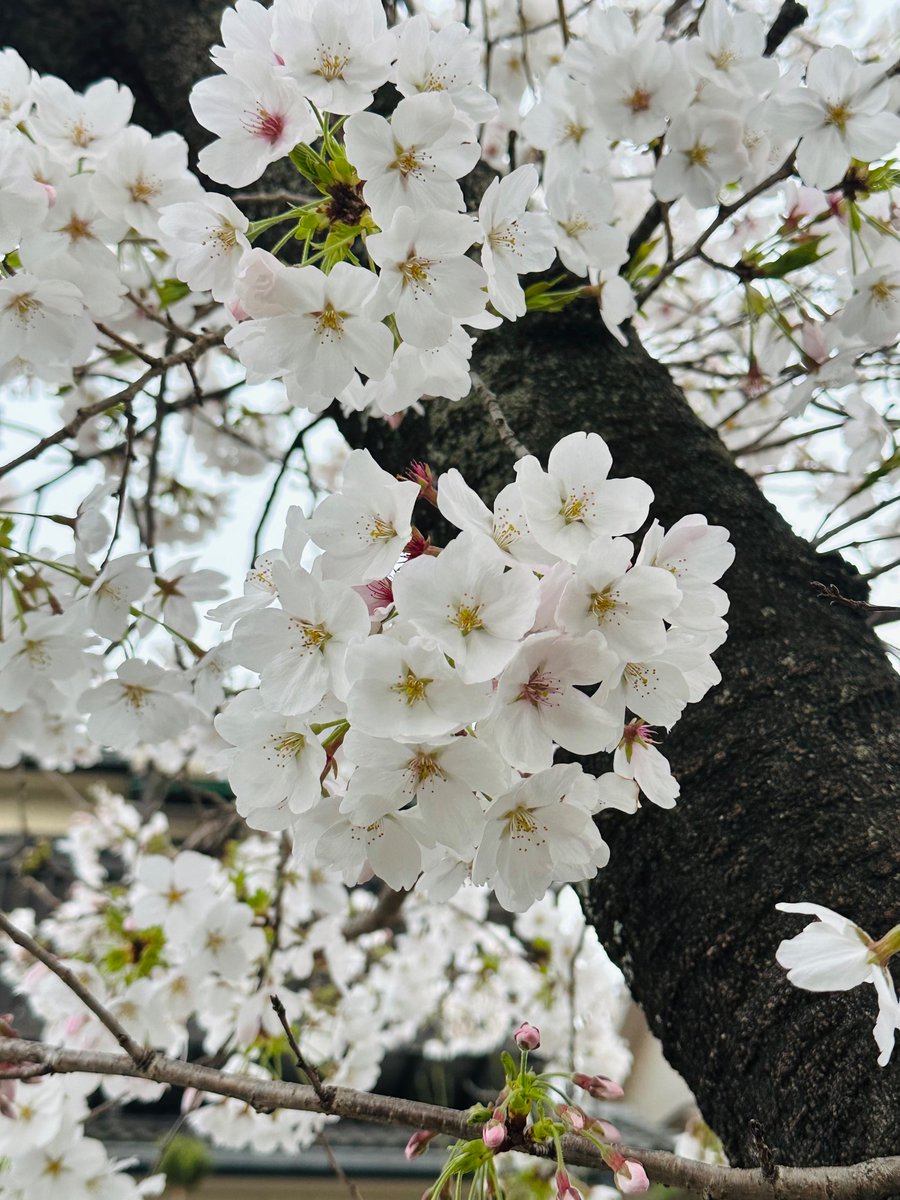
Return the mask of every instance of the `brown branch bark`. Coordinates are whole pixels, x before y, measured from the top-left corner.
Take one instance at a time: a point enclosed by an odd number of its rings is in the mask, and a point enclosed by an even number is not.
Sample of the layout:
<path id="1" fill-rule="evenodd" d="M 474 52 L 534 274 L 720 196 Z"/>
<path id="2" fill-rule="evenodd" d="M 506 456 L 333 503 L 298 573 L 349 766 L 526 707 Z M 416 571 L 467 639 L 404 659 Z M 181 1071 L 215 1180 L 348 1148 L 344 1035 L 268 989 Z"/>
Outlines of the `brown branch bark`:
<path id="1" fill-rule="evenodd" d="M 480 1127 L 469 1125 L 467 1112 L 339 1087 L 330 1089 L 330 1102 L 325 1106 L 313 1087 L 275 1080 L 263 1080 L 177 1060 L 156 1052 L 146 1066 L 140 1068 L 128 1056 L 90 1051 L 76 1051 L 21 1039 L 0 1038 L 0 1062 L 42 1063 L 52 1073 L 90 1073 L 141 1078 L 236 1099 L 266 1113 L 277 1108 L 334 1114 L 373 1122 L 417 1128 L 469 1141 L 480 1136 Z M 642 1163 L 652 1182 L 703 1193 L 705 1197 L 739 1200 L 876 1200 L 900 1190 L 900 1155 L 836 1168 L 776 1168 L 772 1171 L 711 1166 L 665 1152 L 620 1146 L 621 1153 Z M 569 1135 L 563 1141 L 566 1162 L 571 1166 L 604 1167 L 598 1151 L 579 1139 Z M 554 1155 L 546 1146 L 523 1143 L 515 1148 L 545 1159 Z"/>

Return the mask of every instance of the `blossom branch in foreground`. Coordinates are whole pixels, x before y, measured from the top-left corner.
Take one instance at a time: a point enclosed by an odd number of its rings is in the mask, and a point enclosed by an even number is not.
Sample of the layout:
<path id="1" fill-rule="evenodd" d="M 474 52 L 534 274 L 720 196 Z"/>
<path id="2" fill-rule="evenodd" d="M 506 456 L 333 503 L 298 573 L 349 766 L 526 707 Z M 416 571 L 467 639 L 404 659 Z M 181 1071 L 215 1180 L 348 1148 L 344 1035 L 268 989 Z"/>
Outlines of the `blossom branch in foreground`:
<path id="1" fill-rule="evenodd" d="M 23 1039 L 0 1038 L 0 1062 L 43 1063 L 51 1073 L 93 1073 L 146 1079 L 235 1098 L 263 1111 L 282 1108 L 352 1117 L 377 1123 L 405 1125 L 468 1140 L 480 1137 L 480 1126 L 470 1126 L 467 1112 L 336 1086 L 327 1111 L 311 1086 L 244 1076 L 170 1058 L 157 1052 L 142 1069 L 129 1056 L 91 1051 L 73 1051 Z M 871 1200 L 896 1194 L 900 1185 L 900 1156 L 885 1157 L 842 1167 L 776 1167 L 774 1180 L 761 1170 L 713 1166 L 662 1151 L 617 1147 L 619 1152 L 643 1165 L 654 1183 L 690 1189 L 722 1200 L 757 1200 L 758 1196 L 781 1200 Z M 579 1138 L 564 1138 L 565 1160 L 572 1166 L 602 1167 L 600 1153 L 593 1153 Z M 552 1153 L 552 1147 L 519 1145 L 514 1148 L 544 1159 Z"/>

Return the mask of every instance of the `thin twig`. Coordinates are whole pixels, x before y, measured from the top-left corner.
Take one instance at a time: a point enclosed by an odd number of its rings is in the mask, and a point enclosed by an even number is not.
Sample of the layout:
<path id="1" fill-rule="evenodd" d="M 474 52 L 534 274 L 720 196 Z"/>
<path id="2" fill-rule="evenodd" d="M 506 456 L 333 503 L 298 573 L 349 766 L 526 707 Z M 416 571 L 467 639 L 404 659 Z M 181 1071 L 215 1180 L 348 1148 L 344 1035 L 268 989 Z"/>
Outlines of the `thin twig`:
<path id="1" fill-rule="evenodd" d="M 364 934 L 385 928 L 391 925 L 398 915 L 405 900 L 411 893 L 407 891 L 396 891 L 385 884 L 374 907 L 349 919 L 342 928 L 342 935 L 347 940 L 354 940 Z"/>
<path id="2" fill-rule="evenodd" d="M 87 421 L 115 407 L 128 404 L 143 391 L 147 384 L 171 367 L 195 361 L 209 349 L 222 343 L 226 330 L 211 331 L 196 340 L 192 345 L 162 360 L 116 394 L 79 409 L 68 423 L 40 440 L 14 459 L 0 466 L 0 479 L 19 466 L 40 457 L 47 449 L 75 436 Z"/>
<path id="3" fill-rule="evenodd" d="M 483 402 L 500 438 L 513 453 L 517 459 L 529 456 L 531 452 L 519 441 L 510 427 L 495 395 L 486 384 L 479 374 L 471 371 L 472 392 Z"/>
<path id="4" fill-rule="evenodd" d="M 345 1186 L 352 1200 L 363 1200 L 362 1194 L 357 1186 L 346 1174 L 337 1159 L 324 1132 L 320 1132 L 317 1138 L 338 1181 Z"/>
<path id="5" fill-rule="evenodd" d="M 900 617 L 900 607 L 876 605 L 844 596 L 836 585 L 823 583 L 819 581 L 811 581 L 811 585 L 819 596 L 828 600 L 832 605 L 837 604 L 842 605 L 864 614 L 880 614 L 889 615 L 892 619 Z"/>
<path id="6" fill-rule="evenodd" d="M 126 1052 L 133 1063 L 141 1071 L 146 1070 L 156 1053 L 153 1049 L 140 1045 L 127 1031 L 113 1014 L 87 989 L 70 969 L 62 964 L 53 954 L 28 934 L 10 922 L 5 914 L 0 913 L 0 928 L 16 943 L 44 965 L 63 982 L 102 1023 Z M 5 1058 L 0 1055 L 0 1061 L 13 1061 Z"/>
<path id="7" fill-rule="evenodd" d="M 301 1051 L 291 1029 L 284 1006 L 277 994 L 271 994 L 270 999 L 271 1005 L 277 1016 L 285 1032 L 290 1047 L 295 1057 L 296 1065 L 309 1080 L 312 1087 L 322 1106 L 322 1111 L 328 1112 L 331 1108 L 334 1088 L 325 1085 L 315 1066 L 307 1061 Z"/>

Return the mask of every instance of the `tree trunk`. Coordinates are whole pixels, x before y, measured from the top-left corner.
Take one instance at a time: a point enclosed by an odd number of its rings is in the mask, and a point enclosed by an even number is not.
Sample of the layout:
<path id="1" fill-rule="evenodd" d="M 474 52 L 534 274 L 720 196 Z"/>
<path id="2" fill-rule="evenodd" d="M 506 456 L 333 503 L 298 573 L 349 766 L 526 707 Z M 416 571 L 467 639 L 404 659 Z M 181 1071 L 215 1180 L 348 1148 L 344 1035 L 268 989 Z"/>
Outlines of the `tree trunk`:
<path id="1" fill-rule="evenodd" d="M 586 907 L 610 953 L 622 966 L 672 1064 L 682 1073 L 736 1165 L 756 1162 L 751 1119 L 779 1162 L 804 1164 L 845 1162 L 897 1151 L 900 1123 L 896 1097 L 900 1058 L 879 1071 L 871 1031 L 876 1005 L 871 988 L 818 996 L 791 988 L 773 958 L 779 940 L 798 931 L 803 921 L 773 910 L 777 900 L 813 900 L 837 908 L 877 936 L 900 919 L 896 881 L 900 855 L 897 771 L 900 741 L 893 722 L 900 681 L 862 618 L 812 598 L 809 582 L 821 577 L 852 593 L 855 584 L 839 559 L 818 557 L 796 537 L 690 408 L 665 371 L 633 339 L 623 350 L 581 309 L 527 318 L 481 338 L 475 361 L 520 441 L 543 459 L 558 437 L 574 429 L 596 430 L 610 442 L 618 475 L 638 474 L 655 488 L 654 513 L 666 526 L 690 511 L 730 528 L 738 556 L 724 583 L 731 597 L 731 637 L 716 657 L 725 682 L 685 715 L 663 747 L 683 787 L 677 809 L 663 813 L 649 804 L 634 818 L 609 813 L 602 826 L 613 860 L 586 892 Z M 4 13 L 4 35 L 36 69 L 62 75 L 78 88 L 105 74 L 127 82 L 138 96 L 135 119 L 154 131 L 174 126 L 196 147 L 209 140 L 189 115 L 187 92 L 191 80 L 210 73 L 206 49 L 216 39 L 221 0 L 153 0 L 30 0 Z M 513 460 L 478 399 L 456 404 L 426 401 L 424 418 L 408 417 L 394 436 L 380 420 L 347 423 L 356 444 L 370 444 L 388 469 L 402 469 L 409 457 L 425 457 L 439 470 L 454 464 L 487 498 L 511 477 Z"/>
<path id="2" fill-rule="evenodd" d="M 815 599 L 809 581 L 823 579 L 859 596 L 859 582 L 838 556 L 817 556 L 787 525 L 709 429 L 696 418 L 666 371 L 648 356 L 635 337 L 622 349 L 591 316 L 571 309 L 560 315 L 531 315 L 480 340 L 475 363 L 519 441 L 543 460 L 558 437 L 577 428 L 599 432 L 610 444 L 616 475 L 636 474 L 650 482 L 657 497 L 651 511 L 667 527 L 686 513 L 699 512 L 730 529 L 737 557 L 723 583 L 731 599 L 729 640 L 715 656 L 724 680 L 701 704 L 690 706 L 662 747 L 682 785 L 682 797 L 671 813 L 647 804 L 635 818 L 606 813 L 601 829 L 611 846 L 611 863 L 585 891 L 586 908 L 611 956 L 619 963 L 673 1066 L 685 1077 L 734 1164 L 756 1165 L 757 1124 L 776 1161 L 806 1165 L 845 1162 L 896 1152 L 900 1131 L 896 1094 L 900 1064 L 879 1070 L 871 1031 L 877 1007 L 873 988 L 820 995 L 795 990 L 774 960 L 778 941 L 799 931 L 805 919 L 775 912 L 775 902 L 809 900 L 836 908 L 878 937 L 900 919 L 896 881 L 900 859 L 897 777 L 900 747 L 895 718 L 900 682 L 873 632 L 858 615 Z M 473 397 L 460 404 L 426 402 L 424 418 L 405 420 L 396 436 L 371 420 L 362 435 L 387 469 L 401 470 L 410 457 L 425 457 L 436 470 L 455 465 L 487 500 L 512 477 L 513 455 L 498 437 L 484 404 Z"/>

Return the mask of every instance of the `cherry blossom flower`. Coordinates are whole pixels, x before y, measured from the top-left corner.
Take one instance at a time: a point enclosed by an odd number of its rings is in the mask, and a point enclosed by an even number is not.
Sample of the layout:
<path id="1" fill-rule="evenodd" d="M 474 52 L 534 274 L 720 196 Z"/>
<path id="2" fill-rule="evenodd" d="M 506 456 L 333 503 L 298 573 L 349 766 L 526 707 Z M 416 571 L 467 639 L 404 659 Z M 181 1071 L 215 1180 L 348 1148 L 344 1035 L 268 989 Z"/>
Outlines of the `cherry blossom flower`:
<path id="1" fill-rule="evenodd" d="M 161 855 L 146 855 L 139 860 L 135 868 L 131 900 L 131 917 L 137 929 L 146 929 L 159 924 L 171 935 L 189 931 L 200 913 L 214 902 L 217 870 L 214 860 L 195 851 L 183 850 L 171 859 Z"/>
<path id="2" fill-rule="evenodd" d="M 0 253 L 5 254 L 17 248 L 23 232 L 39 227 L 49 207 L 48 191 L 35 180 L 23 155 L 23 144 L 26 140 L 19 132 L 0 125 Z"/>
<path id="3" fill-rule="evenodd" d="M 199 152 L 198 165 L 210 178 L 233 187 L 242 187 L 258 179 L 269 164 L 286 156 L 297 143 L 313 140 L 317 133 L 317 125 L 308 104 L 296 82 L 284 76 L 277 76 L 249 52 L 235 53 L 228 74 L 207 78 L 196 84 L 190 94 L 191 108 L 200 125 L 217 135 L 217 140 Z"/>
<path id="4" fill-rule="evenodd" d="M 433 31 L 425 14 L 417 14 L 396 27 L 397 45 L 397 59 L 395 67 L 395 85 L 405 98 L 419 93 L 438 92 L 449 95 L 456 109 L 476 124 L 488 121 L 497 113 L 497 101 L 480 86 L 482 50 L 478 40 L 466 26 L 459 22 L 450 22 Z"/>
<path id="5" fill-rule="evenodd" d="M 501 676 L 497 691 L 495 713 L 485 729 L 507 761 L 518 769 L 534 773 L 548 768 L 552 762 L 555 742 L 574 753 L 589 754 L 604 748 L 619 735 L 620 726 L 578 689 L 577 684 L 595 684 L 615 667 L 615 655 L 606 651 L 604 639 L 597 631 L 575 638 L 548 631 L 527 638 Z"/>
<path id="6" fill-rule="evenodd" d="M 350 453 L 344 466 L 342 490 L 325 498 L 310 517 L 302 522 L 301 528 L 323 551 L 323 572 L 326 578 L 336 578 L 359 582 L 382 578 L 393 569 L 412 533 L 411 518 L 413 506 L 419 495 L 418 485 L 409 481 L 399 481 L 377 466 L 368 451 L 358 450 Z"/>
<path id="7" fill-rule="evenodd" d="M 507 790 L 512 774 L 493 749 L 481 737 L 447 737 L 406 744 L 351 729 L 344 738 L 343 749 L 346 757 L 358 767 L 351 777 L 340 811 L 350 814 L 357 823 L 366 824 L 392 811 L 399 811 L 415 800 L 424 825 L 415 831 L 417 839 L 431 845 L 437 842 L 464 852 L 469 843 L 472 828 L 480 824 L 482 810 L 474 793 L 497 794 Z"/>
<path id="8" fill-rule="evenodd" d="M 349 648 L 367 638 L 371 624 L 364 601 L 345 582 L 319 579 L 302 568 L 292 569 L 277 561 L 271 571 L 281 605 L 280 609 L 270 609 L 242 618 L 236 628 L 233 643 L 237 662 L 261 673 L 260 694 L 267 705 L 279 713 L 293 715 L 308 713 L 331 689 L 340 697 L 346 696 L 345 662 Z"/>
<path id="9" fill-rule="evenodd" d="M 44 612 L 31 613 L 22 627 L 13 627 L 0 645 L 0 708 L 10 712 L 15 711 L 33 694 L 59 688 L 64 691 L 76 692 L 85 686 L 90 676 L 91 660 L 84 652 L 96 639 L 82 635 L 77 616 L 70 611 L 60 616 Z"/>
<path id="10" fill-rule="evenodd" d="M 439 478 L 437 507 L 446 519 L 464 531 L 480 532 L 492 540 L 505 559 L 536 564 L 545 564 L 551 553 L 539 546 L 530 534 L 518 484 L 509 484 L 497 494 L 492 511 L 488 508 L 474 490 L 470 488 L 456 468 L 452 468 Z"/>
<path id="11" fill-rule="evenodd" d="M 852 158 L 867 162 L 891 152 L 900 138 L 900 117 L 886 110 L 890 102 L 890 83 L 881 63 L 858 64 L 847 46 L 819 50 L 811 57 L 807 70 L 805 88 L 786 92 L 778 98 L 781 123 L 788 133 L 801 136 L 796 158 L 799 173 L 808 185 L 828 188 L 840 182 Z"/>
<path id="12" fill-rule="evenodd" d="M 158 234 L 158 219 L 161 208 L 172 203 L 195 199 L 201 190 L 196 178 L 187 170 L 187 143 L 177 133 L 168 133 L 155 138 L 139 126 L 130 126 L 118 136 L 115 155 L 107 155 L 99 162 L 92 181 L 94 196 L 102 211 L 113 220 L 124 220 L 143 236 L 154 237 Z"/>
<path id="13" fill-rule="evenodd" d="M 594 40 L 580 47 L 581 53 L 572 55 L 573 71 L 589 88 L 599 126 L 608 138 L 626 138 L 637 145 L 645 144 L 664 133 L 667 121 L 685 110 L 691 97 L 692 85 L 690 74 L 667 42 L 643 36 L 635 38 L 626 51 L 615 53 L 606 50 L 608 45 Z M 612 17 L 616 10 L 609 10 L 608 16 Z"/>
<path id="14" fill-rule="evenodd" d="M 702 106 L 689 109 L 673 122 L 666 135 L 667 154 L 658 162 L 652 188 L 660 200 L 673 201 L 682 195 L 697 208 L 714 204 L 720 190 L 725 184 L 739 179 L 748 165 L 747 155 L 743 145 L 741 123 L 728 112 L 712 112 Z"/>
<path id="15" fill-rule="evenodd" d="M 346 121 L 345 144 L 348 157 L 365 183 L 363 193 L 376 221 L 385 226 L 397 208 L 407 207 L 417 217 L 427 217 L 434 209 L 452 212 L 463 211 L 465 204 L 457 179 L 471 171 L 480 156 L 480 148 L 474 140 L 471 124 L 458 116 L 450 97 L 439 93 L 430 93 L 405 98 L 398 103 L 390 122 L 373 113 L 357 113 Z"/>
<path id="16" fill-rule="evenodd" d="M 251 248 L 245 233 L 250 222 L 229 198 L 212 193 L 205 193 L 202 201 L 185 202 L 168 206 L 161 211 L 159 225 L 161 243 L 173 259 L 176 274 L 195 291 L 209 290 L 215 299 L 222 301 L 229 299 L 234 291 L 234 279 L 242 254 Z"/>
<path id="17" fill-rule="evenodd" d="M 585 777 L 579 764 L 557 765 L 523 780 L 508 793 L 494 799 L 486 815 L 484 832 L 472 867 L 473 883 L 490 883 L 502 907 L 520 913 L 543 896 L 553 878 L 569 878 L 568 869 L 574 869 L 574 878 L 592 878 L 608 859 L 608 849 L 591 819 L 593 799 L 592 781 Z"/>
<path id="18" fill-rule="evenodd" d="M 250 828 L 273 831 L 289 828 L 299 814 L 311 808 L 322 796 L 320 778 L 326 766 L 326 754 L 318 738 L 304 721 L 283 716 L 264 707 L 257 692 L 240 693 L 214 721 L 216 730 L 237 748 L 230 757 L 228 780 L 235 794 L 237 811 L 246 819 Z"/>
<path id="19" fill-rule="evenodd" d="M 146 593 L 153 579 L 153 571 L 145 565 L 137 565 L 146 555 L 137 553 L 112 560 L 96 578 L 86 598 L 87 624 L 100 635 L 114 641 L 122 637 L 129 622 L 131 606 L 140 600 Z"/>
<path id="20" fill-rule="evenodd" d="M 400 568 L 393 581 L 393 596 L 401 619 L 408 619 L 423 636 L 434 640 L 454 662 L 461 678 L 469 684 L 489 680 L 501 672 L 516 651 L 520 640 L 531 626 L 537 610 L 538 585 L 533 573 L 522 565 L 506 567 L 491 545 L 479 533 L 461 533 L 436 558 L 422 555 Z"/>
<path id="21" fill-rule="evenodd" d="M 121 151 L 120 139 L 130 120 L 134 101 L 131 90 L 107 78 L 92 85 L 82 94 L 77 93 L 61 79 L 48 75 L 38 79 L 32 84 L 36 110 L 28 117 L 28 126 L 40 143 L 50 149 L 54 156 L 73 168 L 82 160 L 94 165 L 107 158 L 114 143 L 117 154 Z"/>
<path id="22" fill-rule="evenodd" d="M 320 109 L 331 113 L 344 114 L 358 113 L 370 105 L 375 91 L 388 80 L 395 51 L 395 41 L 388 33 L 384 10 L 378 0 L 319 0 L 301 7 L 275 6 L 272 44 L 284 64 L 286 71 L 304 95 Z"/>
<path id="23" fill-rule="evenodd" d="M 880 1052 L 878 1066 L 888 1065 L 894 1047 L 896 1030 L 900 1029 L 900 1003 L 888 966 L 879 956 L 877 945 L 867 933 L 838 913 L 819 904 L 782 902 L 775 906 L 781 911 L 808 914 L 819 918 L 809 924 L 797 935 L 780 943 L 776 952 L 777 962 L 788 970 L 788 980 L 797 987 L 813 991 L 849 990 L 866 981 L 876 987 L 879 1011 L 873 1033 Z"/>
<path id="24" fill-rule="evenodd" d="M 482 264 L 488 277 L 488 293 L 495 309 L 511 321 L 526 313 L 525 295 L 518 279 L 518 275 L 550 268 L 555 256 L 555 242 L 550 221 L 546 214 L 526 212 L 527 202 L 539 183 L 536 169 L 530 164 L 519 168 L 501 180 L 495 179 L 487 189 L 479 207 L 479 223 L 483 232 Z"/>
<path id="25" fill-rule="evenodd" d="M 351 382 L 355 368 L 378 380 L 387 372 L 393 351 L 393 339 L 387 327 L 364 315 L 377 285 L 373 273 L 347 263 L 337 263 L 327 276 L 316 265 L 289 269 L 269 255 L 264 262 L 272 271 L 272 284 L 264 299 L 255 289 L 258 276 L 237 283 L 236 293 L 250 317 L 228 333 L 225 342 L 236 350 L 250 373 L 258 378 L 271 378 L 273 374 L 293 373 L 303 381 L 303 387 L 329 401 Z M 254 251 L 258 259 L 265 251 Z"/>
<path id="26" fill-rule="evenodd" d="M 469 723 L 486 715 L 492 703 L 490 683 L 466 684 L 448 663 L 445 656 L 437 647 L 419 640 L 406 643 L 384 635 L 368 640 L 346 665 L 353 680 L 347 700 L 348 719 L 353 727 L 376 737 L 389 727 L 395 740 L 410 742 L 454 733 Z"/>
<path id="27" fill-rule="evenodd" d="M 853 294 L 844 307 L 838 318 L 839 329 L 845 336 L 863 339 L 870 346 L 891 345 L 900 330 L 900 254 L 890 248 L 882 252 L 881 261 L 869 269 L 853 277 Z"/>
<path id="28" fill-rule="evenodd" d="M 585 276 L 591 268 L 598 270 L 618 267 L 627 257 L 626 235 L 623 230 L 615 228 L 610 224 L 614 209 L 611 187 L 602 176 L 578 174 L 569 178 L 561 176 L 551 182 L 547 189 L 547 204 L 555 226 L 558 254 L 564 265 L 576 275 Z"/>
<path id="29" fill-rule="evenodd" d="M 573 564 L 597 537 L 627 533 L 637 528 L 645 519 L 653 494 L 648 484 L 636 479 L 607 479 L 612 459 L 606 444 L 598 434 L 578 432 L 563 437 L 549 453 L 547 472 L 543 471 L 537 459 L 532 456 L 521 458 L 516 465 L 517 479 L 530 530 L 539 544 L 555 555 Z"/>
<path id="30" fill-rule="evenodd" d="M 758 96 L 770 90 L 778 82 L 779 66 L 773 59 L 764 57 L 766 34 L 764 23 L 757 14 L 749 12 L 732 12 L 723 0 L 707 0 L 698 23 L 698 37 L 689 40 L 686 45 L 686 56 L 692 68 L 705 78 L 736 91 L 748 91 Z"/>
<path id="31" fill-rule="evenodd" d="M 403 812 L 387 814 L 363 826 L 353 823 L 352 819 L 335 813 L 336 819 L 316 841 L 316 855 L 319 861 L 340 870 L 345 883 L 349 885 L 365 881 L 375 873 L 394 889 L 410 889 L 415 882 L 421 869 L 421 853 L 418 843 L 409 829 L 410 817 Z"/>
<path id="32" fill-rule="evenodd" d="M 168 671 L 152 663 L 129 658 L 118 670 L 115 677 L 83 693 L 79 702 L 79 710 L 89 714 L 88 734 L 100 744 L 125 752 L 130 751 L 140 744 L 160 742 L 176 736 L 186 728 L 202 719 L 202 714 L 187 694 L 188 684 L 179 671 Z"/>
<path id="33" fill-rule="evenodd" d="M 627 539 L 598 540 L 591 544 L 578 561 L 575 576 L 565 586 L 557 612 L 558 621 L 566 631 L 577 634 L 598 628 L 606 639 L 608 647 L 625 662 L 641 662 L 662 652 L 666 641 L 664 619 L 678 606 L 680 594 L 674 578 L 668 571 L 648 566 L 629 566 L 632 548 Z"/>
<path id="34" fill-rule="evenodd" d="M 41 279 L 24 270 L 12 277 L 0 279 L 0 364 L 16 359 L 30 363 L 38 376 L 53 379 L 57 369 L 79 364 L 87 359 L 95 339 L 96 332 L 85 309 L 83 294 L 75 285 L 65 280 Z"/>
<path id="35" fill-rule="evenodd" d="M 378 319 L 393 311 L 401 338 L 419 349 L 430 349 L 444 345 L 452 335 L 454 317 L 460 320 L 482 310 L 486 300 L 483 289 L 488 281 L 485 272 L 464 254 L 477 238 L 477 225 L 467 216 L 439 211 L 417 218 L 409 207 L 396 209 L 388 231 L 367 238 L 367 247 L 372 258 L 381 268 L 377 289 L 370 304 L 370 315 Z"/>
<path id="36" fill-rule="evenodd" d="M 15 49 L 9 47 L 0 50 L 0 125 L 7 123 L 11 126 L 16 126 L 24 118 L 31 106 L 33 97 L 32 78 L 32 71 Z"/>
<path id="37" fill-rule="evenodd" d="M 521 124 L 523 134 L 533 146 L 545 152 L 545 180 L 548 184 L 561 177 L 572 178 L 584 172 L 600 173 L 608 166 L 610 158 L 609 141 L 600 119 L 597 106 L 589 88 L 561 73 L 553 72 L 548 80 L 540 100 L 526 115 Z"/>
<path id="38" fill-rule="evenodd" d="M 705 517 L 699 514 L 690 514 L 680 519 L 666 532 L 655 519 L 645 536 L 635 561 L 636 565 L 648 565 L 668 570 L 676 579 L 681 596 L 680 605 L 666 617 L 671 623 L 697 630 L 717 628 L 728 606 L 727 595 L 714 584 L 728 569 L 734 560 L 734 547 L 728 540 L 728 531 L 719 526 L 710 526 Z"/>
<path id="39" fill-rule="evenodd" d="M 627 724 L 614 756 L 614 772 L 624 778 L 636 780 L 645 797 L 662 808 L 673 808 L 681 787 L 673 777 L 667 760 L 656 748 L 651 728 L 639 719 Z"/>

